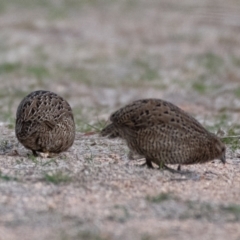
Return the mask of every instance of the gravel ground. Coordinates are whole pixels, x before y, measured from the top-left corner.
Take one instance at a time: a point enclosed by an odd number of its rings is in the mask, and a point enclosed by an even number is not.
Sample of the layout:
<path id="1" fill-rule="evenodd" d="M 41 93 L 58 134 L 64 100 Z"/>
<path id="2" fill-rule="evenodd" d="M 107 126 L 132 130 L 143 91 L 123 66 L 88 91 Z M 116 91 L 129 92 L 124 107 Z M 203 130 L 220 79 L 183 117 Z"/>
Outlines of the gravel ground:
<path id="1" fill-rule="evenodd" d="M 240 108 L 240 5 L 238 0 L 193 2 L 186 0 L 180 2 L 172 1 L 142 0 L 120 1 L 100 1 L 54 0 L 38 2 L 27 0 L 14 0 L 10 2 L 0 2 L 0 132 L 0 240 L 31 239 L 71 240 L 75 239 L 102 240 L 205 239 L 240 239 L 240 190 L 240 151 L 238 138 L 226 139 L 227 147 L 227 164 L 223 165 L 217 160 L 201 165 L 183 166 L 184 174 L 174 174 L 167 171 L 154 170 L 140 167 L 143 159 L 128 160 L 128 147 L 123 141 L 100 138 L 97 133 L 100 128 L 105 125 L 111 112 L 123 105 L 138 98 L 151 97 L 163 98 L 176 104 L 196 117 L 206 128 L 223 136 L 240 134 L 239 116 Z M 21 99 L 30 92 L 39 89 L 45 89 L 53 91 L 65 97 L 73 108 L 77 129 L 77 136 L 74 144 L 70 150 L 54 158 L 47 159 L 33 156 L 16 141 L 14 130 L 16 109 Z"/>

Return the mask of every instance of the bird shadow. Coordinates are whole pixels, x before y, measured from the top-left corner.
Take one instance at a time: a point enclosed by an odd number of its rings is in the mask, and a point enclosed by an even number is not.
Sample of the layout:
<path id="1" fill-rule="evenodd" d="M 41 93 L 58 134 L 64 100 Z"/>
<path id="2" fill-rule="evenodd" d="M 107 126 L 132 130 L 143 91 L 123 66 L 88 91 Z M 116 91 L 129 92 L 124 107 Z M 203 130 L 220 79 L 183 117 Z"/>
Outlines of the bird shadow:
<path id="1" fill-rule="evenodd" d="M 174 177 L 167 181 L 181 181 L 192 180 L 197 181 L 201 179 L 202 177 L 203 176 L 199 173 L 195 171 L 189 170 L 181 170 L 181 169 L 178 165 L 178 168 L 176 169 L 169 167 L 165 165 L 161 166 L 161 167 L 153 163 L 152 167 L 149 167 L 146 162 L 145 162 L 141 164 L 137 164 L 138 167 L 142 168 L 144 167 L 150 169 L 154 171 L 155 170 L 164 172 L 168 172 L 172 174 Z"/>
<path id="2" fill-rule="evenodd" d="M 168 172 L 170 173 L 172 177 L 168 180 L 166 181 L 185 181 L 189 180 L 198 181 L 205 179 L 206 180 L 210 180 L 214 178 L 219 176 L 219 174 L 211 171 L 212 170 L 208 170 L 203 172 L 199 172 L 192 170 L 182 170 L 180 165 L 178 165 L 177 169 L 171 168 L 164 164 L 161 166 L 159 166 L 154 163 L 153 162 L 152 167 L 147 165 L 146 161 L 142 162 L 144 163 L 138 164 L 136 165 L 139 167 L 146 167 L 149 169 L 156 170 L 164 172 Z M 141 162 L 146 159 L 142 158 L 144 159 L 136 159 Z"/>
<path id="3" fill-rule="evenodd" d="M 181 170 L 178 166 L 178 169 L 176 170 L 165 165 L 161 168 L 159 166 L 158 170 L 163 171 L 167 171 L 173 174 L 174 176 L 168 181 L 183 181 L 192 180 L 197 181 L 201 179 L 201 174 L 197 173 L 199 172 L 188 170 Z"/>
<path id="4" fill-rule="evenodd" d="M 174 174 L 174 178 L 173 176 L 169 181 L 184 181 L 191 180 L 195 181 L 206 180 L 212 180 L 214 178 L 219 176 L 220 175 L 216 173 L 208 170 L 201 173 L 195 171 L 187 170 L 180 170 L 180 171 L 173 169 L 171 169 L 170 172 Z M 165 170 L 169 171 L 169 169 L 162 169 Z M 179 176 L 181 177 L 178 177 Z"/>

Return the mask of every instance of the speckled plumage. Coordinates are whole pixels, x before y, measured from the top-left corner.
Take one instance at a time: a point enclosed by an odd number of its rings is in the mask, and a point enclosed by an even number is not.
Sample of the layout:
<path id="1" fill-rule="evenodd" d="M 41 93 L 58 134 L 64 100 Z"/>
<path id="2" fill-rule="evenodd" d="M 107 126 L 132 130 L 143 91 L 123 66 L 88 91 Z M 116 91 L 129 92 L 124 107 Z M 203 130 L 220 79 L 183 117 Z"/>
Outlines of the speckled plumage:
<path id="1" fill-rule="evenodd" d="M 164 166 L 166 164 L 188 164 L 203 163 L 215 159 L 221 159 L 224 164 L 225 162 L 225 146 L 217 136 L 207 131 L 198 121 L 178 107 L 169 102 L 159 99 L 141 99 L 133 102 L 120 109 L 111 115 L 110 118 L 111 123 L 101 131 L 101 136 L 120 137 L 125 139 L 130 149 L 131 150 L 145 157 L 147 165 L 152 168 L 152 161 L 160 166 Z"/>
<path id="2" fill-rule="evenodd" d="M 53 92 L 40 90 L 41 91 L 35 91 L 26 96 L 21 102 L 18 107 L 16 115 L 16 126 L 15 130 L 18 140 L 27 148 L 33 151 L 36 156 L 36 152 L 45 153 L 50 155 L 59 153 L 67 150 L 73 144 L 75 137 L 75 125 L 72 110 L 67 101 Z"/>

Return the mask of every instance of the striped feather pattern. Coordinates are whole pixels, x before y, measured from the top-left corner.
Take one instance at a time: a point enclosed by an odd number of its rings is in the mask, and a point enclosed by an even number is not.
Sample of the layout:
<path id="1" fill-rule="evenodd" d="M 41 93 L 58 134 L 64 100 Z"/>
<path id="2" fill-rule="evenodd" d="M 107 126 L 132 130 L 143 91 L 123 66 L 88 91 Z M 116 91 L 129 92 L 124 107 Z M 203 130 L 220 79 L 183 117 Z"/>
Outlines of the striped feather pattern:
<path id="1" fill-rule="evenodd" d="M 209 132 L 194 118 L 178 107 L 169 102 L 159 99 L 142 99 L 129 104 L 115 112 L 109 117 L 112 123 L 102 130 L 102 136 L 115 136 L 125 139 L 130 149 L 131 150 L 141 155 L 145 156 L 146 159 L 159 165 L 166 164 L 188 164 L 203 163 L 215 159 L 220 159 L 225 163 L 225 146 L 217 136 Z M 112 134 L 117 132 L 119 135 Z"/>
<path id="2" fill-rule="evenodd" d="M 74 119 L 71 107 L 63 98 L 52 92 L 39 90 L 31 93 L 24 98 L 19 105 L 17 110 L 16 119 L 16 127 L 15 129 L 16 135 L 20 143 L 22 143 L 26 148 L 31 149 L 34 153 L 37 151 L 45 153 L 59 153 L 66 150 L 71 147 L 74 141 L 75 135 L 75 126 Z"/>

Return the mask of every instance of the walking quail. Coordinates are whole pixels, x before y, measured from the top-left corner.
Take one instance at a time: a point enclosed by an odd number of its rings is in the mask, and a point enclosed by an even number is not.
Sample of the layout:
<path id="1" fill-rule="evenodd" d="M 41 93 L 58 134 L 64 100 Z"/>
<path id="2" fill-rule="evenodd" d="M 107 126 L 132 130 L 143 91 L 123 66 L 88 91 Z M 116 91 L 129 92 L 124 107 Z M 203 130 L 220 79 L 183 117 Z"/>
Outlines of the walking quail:
<path id="1" fill-rule="evenodd" d="M 219 159 L 225 164 L 225 146 L 216 135 L 208 131 L 195 119 L 180 108 L 169 102 L 159 99 L 142 99 L 129 104 L 115 112 L 110 117 L 111 123 L 104 128 L 101 132 L 101 136 L 118 137 L 125 139 L 130 150 L 139 154 L 145 157 L 147 166 L 152 168 L 152 162 L 162 167 L 166 167 L 165 164 L 187 164 L 204 163 L 214 159 Z"/>

